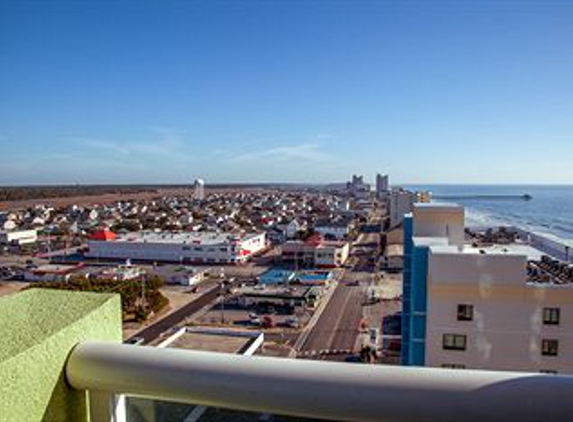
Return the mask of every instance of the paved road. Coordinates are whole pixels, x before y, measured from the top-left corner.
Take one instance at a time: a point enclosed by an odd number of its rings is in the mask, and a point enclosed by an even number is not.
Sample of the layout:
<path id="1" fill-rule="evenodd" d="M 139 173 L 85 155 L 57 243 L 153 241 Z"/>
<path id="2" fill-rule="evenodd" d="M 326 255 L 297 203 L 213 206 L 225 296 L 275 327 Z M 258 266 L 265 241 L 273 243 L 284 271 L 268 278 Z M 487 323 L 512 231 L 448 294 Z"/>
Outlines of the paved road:
<path id="1" fill-rule="evenodd" d="M 365 298 L 366 286 L 372 281 L 373 267 L 367 271 L 361 271 L 360 268 L 367 268 L 363 261 L 368 258 L 363 258 L 357 261 L 355 266 L 346 272 L 344 277 L 337 287 L 333 295 L 316 324 L 312 329 L 299 352 L 299 357 L 323 360 L 342 360 L 347 356 L 351 355 L 355 348 L 363 315 L 362 305 Z M 375 251 L 379 238 L 379 234 L 371 233 L 362 233 L 355 245 L 362 249 L 366 257 L 371 256 Z"/>
<path id="2" fill-rule="evenodd" d="M 338 357 L 343 358 L 353 352 L 359 332 L 359 325 L 362 318 L 362 302 L 364 298 L 364 287 L 352 284 L 352 280 L 363 276 L 355 273 L 348 273 L 346 277 L 337 287 L 333 295 L 316 324 L 311 331 L 301 349 L 299 355 L 304 358 L 325 359 L 330 359 L 334 357 L 319 353 L 328 351 L 339 352 Z"/>
<path id="3" fill-rule="evenodd" d="M 165 332 L 199 311 L 217 298 L 221 288 L 218 283 L 196 299 L 174 312 L 166 316 L 128 339 L 130 340 L 136 337 L 144 338 L 144 343 L 149 343 Z"/>

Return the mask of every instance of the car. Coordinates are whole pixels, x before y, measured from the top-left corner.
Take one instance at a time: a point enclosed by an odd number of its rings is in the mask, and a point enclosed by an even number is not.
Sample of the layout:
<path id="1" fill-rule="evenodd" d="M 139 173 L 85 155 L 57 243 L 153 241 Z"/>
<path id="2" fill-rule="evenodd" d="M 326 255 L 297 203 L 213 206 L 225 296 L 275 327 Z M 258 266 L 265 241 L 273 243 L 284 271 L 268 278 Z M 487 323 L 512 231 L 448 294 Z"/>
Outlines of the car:
<path id="1" fill-rule="evenodd" d="M 262 324 L 261 318 L 255 313 L 250 313 L 249 316 L 250 322 L 252 325 L 259 326 Z"/>
<path id="2" fill-rule="evenodd" d="M 273 328 L 275 325 L 273 318 L 269 316 L 264 316 L 262 320 L 262 324 L 261 324 L 263 328 Z"/>
<path id="3" fill-rule="evenodd" d="M 285 320 L 285 324 L 287 327 L 294 328 L 298 328 L 300 325 L 298 318 L 294 317 L 290 317 L 292 318 L 288 318 Z"/>
<path id="4" fill-rule="evenodd" d="M 140 345 L 144 343 L 145 339 L 141 337 L 133 337 L 125 342 L 126 344 L 135 345 Z"/>

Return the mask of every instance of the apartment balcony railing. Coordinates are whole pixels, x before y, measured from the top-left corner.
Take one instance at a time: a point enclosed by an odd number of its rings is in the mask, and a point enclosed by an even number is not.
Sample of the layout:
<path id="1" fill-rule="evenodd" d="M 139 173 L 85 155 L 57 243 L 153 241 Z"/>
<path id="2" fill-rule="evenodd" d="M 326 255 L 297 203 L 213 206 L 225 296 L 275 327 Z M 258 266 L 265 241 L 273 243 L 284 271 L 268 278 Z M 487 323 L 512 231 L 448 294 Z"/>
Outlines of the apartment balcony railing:
<path id="1" fill-rule="evenodd" d="M 520 421 L 568 421 L 573 413 L 573 377 L 537 374 L 364 365 L 232 355 L 176 349 L 162 349 L 121 344 L 121 307 L 118 295 L 54 291 L 33 289 L 0 300 L 0 422 L 31 421 L 125 421 L 125 396 L 156 400 L 327 420 L 352 421 Z"/>
<path id="2" fill-rule="evenodd" d="M 505 421 L 552 421 L 567 420 L 573 413 L 573 377 L 522 373 L 377 366 L 245 356 L 175 349 L 163 349 L 96 342 L 88 342 L 77 345 L 70 355 L 66 368 L 67 381 L 74 389 L 93 391 L 97 399 L 92 420 L 109 421 L 113 412 L 111 394 L 117 394 L 199 405 L 339 421 Z"/>

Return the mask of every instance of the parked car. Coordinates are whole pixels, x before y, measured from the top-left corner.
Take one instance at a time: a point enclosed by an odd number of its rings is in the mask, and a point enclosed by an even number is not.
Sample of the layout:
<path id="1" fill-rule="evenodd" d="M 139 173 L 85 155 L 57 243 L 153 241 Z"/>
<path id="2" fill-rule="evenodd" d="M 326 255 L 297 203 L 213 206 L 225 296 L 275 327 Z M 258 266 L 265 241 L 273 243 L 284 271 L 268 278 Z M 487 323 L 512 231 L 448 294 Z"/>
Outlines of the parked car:
<path id="1" fill-rule="evenodd" d="M 262 322 L 261 324 L 263 328 L 273 328 L 275 325 L 275 323 L 272 317 L 270 316 L 265 316 L 262 318 Z"/>
<path id="2" fill-rule="evenodd" d="M 287 327 L 294 328 L 298 328 L 300 327 L 300 323 L 297 317 L 291 317 L 286 319 L 285 324 Z"/>

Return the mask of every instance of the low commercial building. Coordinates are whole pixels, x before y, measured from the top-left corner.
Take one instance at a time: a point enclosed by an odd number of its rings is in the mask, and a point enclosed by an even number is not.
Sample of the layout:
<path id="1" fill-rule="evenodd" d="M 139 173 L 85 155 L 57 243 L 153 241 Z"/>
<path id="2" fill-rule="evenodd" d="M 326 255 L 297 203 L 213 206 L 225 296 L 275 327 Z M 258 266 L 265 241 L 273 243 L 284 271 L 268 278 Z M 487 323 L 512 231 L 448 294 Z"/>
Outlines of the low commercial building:
<path id="1" fill-rule="evenodd" d="M 570 358 L 573 352 L 573 284 L 556 276 L 542 276 L 544 265 L 543 253 L 525 243 L 479 245 L 466 243 L 464 237 L 463 208 L 452 205 L 415 206 L 413 212 L 405 221 L 405 249 L 406 267 L 404 278 L 402 360 L 404 364 L 439 367 L 561 373 L 573 373 L 573 362 Z"/>
<path id="2" fill-rule="evenodd" d="M 205 232 L 174 233 L 170 232 L 136 232 L 125 235 L 119 235 L 111 240 L 92 239 L 88 241 L 88 250 L 85 255 L 87 258 L 103 259 L 176 262 L 182 263 L 203 264 L 241 264 L 247 262 L 252 256 L 265 250 L 266 246 L 266 237 L 264 233 L 240 234 Z"/>
<path id="3" fill-rule="evenodd" d="M 0 245 L 22 245 L 34 243 L 38 240 L 37 230 L 2 230 L 0 233 Z"/>
<path id="4" fill-rule="evenodd" d="M 339 267 L 345 264 L 349 256 L 350 250 L 350 243 L 342 241 L 327 241 L 321 240 L 319 241 L 293 241 L 287 242 L 281 246 L 281 255 L 283 262 L 293 264 L 298 267 L 310 266 L 328 268 Z"/>
<path id="5" fill-rule="evenodd" d="M 348 259 L 350 251 L 350 245 L 348 242 L 340 241 L 325 241 L 316 247 L 315 258 L 315 266 L 321 268 L 331 268 L 343 266 Z"/>
<path id="6" fill-rule="evenodd" d="M 302 286 L 292 287 L 294 286 L 255 286 L 253 287 L 246 287 L 234 290 L 234 294 L 236 294 L 238 304 L 247 308 L 284 308 L 289 309 L 294 312 L 298 308 L 314 308 L 318 303 L 322 295 L 322 290 L 320 287 Z"/>
<path id="7" fill-rule="evenodd" d="M 23 274 L 25 281 L 36 282 L 55 282 L 66 281 L 71 276 L 78 273 L 83 267 L 83 264 L 71 265 L 64 265 L 48 264 L 27 270 Z"/>

